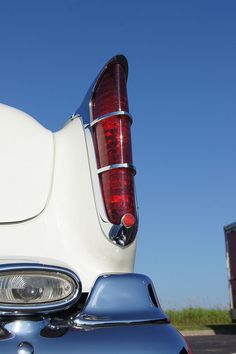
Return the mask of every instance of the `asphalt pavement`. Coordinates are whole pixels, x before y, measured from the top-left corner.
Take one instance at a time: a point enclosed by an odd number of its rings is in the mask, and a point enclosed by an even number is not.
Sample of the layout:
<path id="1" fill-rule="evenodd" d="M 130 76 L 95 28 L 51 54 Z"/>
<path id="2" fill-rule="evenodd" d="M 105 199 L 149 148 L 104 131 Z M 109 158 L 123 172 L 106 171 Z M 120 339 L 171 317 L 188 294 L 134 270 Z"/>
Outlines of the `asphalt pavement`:
<path id="1" fill-rule="evenodd" d="M 236 354 L 236 334 L 216 334 L 218 335 L 205 336 L 207 335 L 201 336 L 196 336 L 186 337 L 187 340 L 192 349 L 193 353 L 194 354 L 205 354 L 209 353 L 214 354 Z"/>

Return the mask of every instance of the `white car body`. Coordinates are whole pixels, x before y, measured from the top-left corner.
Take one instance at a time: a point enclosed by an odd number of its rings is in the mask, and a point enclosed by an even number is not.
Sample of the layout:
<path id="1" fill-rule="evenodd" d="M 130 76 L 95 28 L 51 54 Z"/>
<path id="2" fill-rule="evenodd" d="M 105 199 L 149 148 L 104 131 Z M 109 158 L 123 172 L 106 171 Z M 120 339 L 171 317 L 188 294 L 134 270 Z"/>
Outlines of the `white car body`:
<path id="1" fill-rule="evenodd" d="M 96 169 L 95 155 L 90 130 L 85 127 L 80 117 L 68 121 L 64 128 L 54 134 L 46 129 L 30 116 L 19 110 L 0 104 L 0 144 L 1 148 L 0 199 L 0 234 L 1 244 L 0 259 L 1 263 L 30 261 L 63 266 L 72 270 L 80 277 L 83 287 L 83 292 L 89 292 L 96 278 L 102 273 L 126 273 L 133 272 L 136 246 L 136 240 L 124 247 L 114 244 L 108 237 L 109 232 L 113 225 L 102 214 L 102 201 Z"/>

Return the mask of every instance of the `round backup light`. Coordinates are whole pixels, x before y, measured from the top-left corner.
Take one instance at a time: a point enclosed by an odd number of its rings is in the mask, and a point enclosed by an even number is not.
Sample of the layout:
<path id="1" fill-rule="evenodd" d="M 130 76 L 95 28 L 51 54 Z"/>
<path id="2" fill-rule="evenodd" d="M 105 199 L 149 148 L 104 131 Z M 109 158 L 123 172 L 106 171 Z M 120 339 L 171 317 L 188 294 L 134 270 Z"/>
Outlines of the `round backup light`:
<path id="1" fill-rule="evenodd" d="M 75 274 L 63 268 L 41 266 L 29 266 L 31 265 L 15 266 L 12 265 L 9 269 L 0 269 L 0 311 L 23 311 L 27 310 L 44 311 L 50 311 L 71 306 L 78 298 L 81 293 L 81 285 L 79 280 Z"/>

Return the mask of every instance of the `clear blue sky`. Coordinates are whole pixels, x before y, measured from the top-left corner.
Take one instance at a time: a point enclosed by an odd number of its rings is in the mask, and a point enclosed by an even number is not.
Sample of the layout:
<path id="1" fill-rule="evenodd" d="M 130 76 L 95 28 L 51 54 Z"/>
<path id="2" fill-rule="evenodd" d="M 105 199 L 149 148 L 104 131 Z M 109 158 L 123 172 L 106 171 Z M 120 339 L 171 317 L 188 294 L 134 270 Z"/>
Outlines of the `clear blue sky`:
<path id="1" fill-rule="evenodd" d="M 63 123 L 78 106 L 89 85 L 105 62 L 114 54 L 121 53 L 126 55 L 130 63 L 129 88 L 130 109 L 134 117 L 133 132 L 134 161 L 137 168 L 136 186 L 138 194 L 140 219 L 136 271 L 145 273 L 153 279 L 164 308 L 180 307 L 188 305 L 223 306 L 228 305 L 228 296 L 223 225 L 236 221 L 236 6 L 235 0 L 177 0 L 95 0 L 91 1 L 69 0 L 26 0 L 16 1 L 9 0 L 0 2 L 0 101 L 23 110 L 32 115 L 48 128 L 54 130 L 61 128 Z"/>

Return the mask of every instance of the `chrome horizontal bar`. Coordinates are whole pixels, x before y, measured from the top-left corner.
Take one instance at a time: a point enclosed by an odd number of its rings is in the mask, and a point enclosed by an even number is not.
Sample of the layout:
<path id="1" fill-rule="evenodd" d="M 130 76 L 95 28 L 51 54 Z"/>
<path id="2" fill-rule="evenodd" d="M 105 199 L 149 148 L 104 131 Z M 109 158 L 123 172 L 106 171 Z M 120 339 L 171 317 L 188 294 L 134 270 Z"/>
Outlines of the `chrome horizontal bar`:
<path id="1" fill-rule="evenodd" d="M 122 115 L 131 120 L 131 124 L 133 120 L 131 114 L 129 112 L 123 111 L 113 111 L 115 112 L 111 112 L 101 116 L 97 118 L 93 121 L 90 124 L 91 127 L 95 125 L 101 121 L 111 117 L 113 116 Z"/>
<path id="2" fill-rule="evenodd" d="M 107 171 L 120 168 L 129 168 L 133 170 L 135 175 L 136 173 L 136 169 L 132 164 L 126 163 L 122 163 L 118 164 L 114 164 L 103 167 L 97 170 L 97 173 L 100 174 Z"/>

